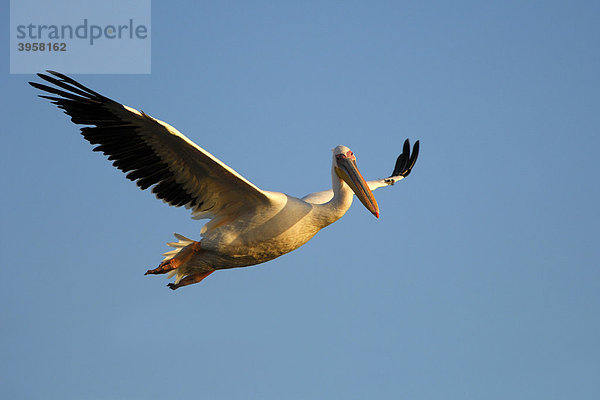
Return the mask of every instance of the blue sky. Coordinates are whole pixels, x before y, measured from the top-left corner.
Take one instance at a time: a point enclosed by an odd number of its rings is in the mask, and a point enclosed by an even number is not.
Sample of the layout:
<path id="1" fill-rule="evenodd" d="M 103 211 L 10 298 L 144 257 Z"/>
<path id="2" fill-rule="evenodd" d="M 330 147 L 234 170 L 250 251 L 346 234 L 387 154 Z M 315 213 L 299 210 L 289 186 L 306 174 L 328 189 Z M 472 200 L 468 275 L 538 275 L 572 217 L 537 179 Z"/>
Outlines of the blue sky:
<path id="1" fill-rule="evenodd" d="M 198 285 L 171 292 L 162 278 L 142 276 L 159 262 L 174 231 L 196 238 L 203 223 L 191 220 L 186 210 L 171 208 L 138 189 L 87 144 L 70 121 L 26 84 L 32 75 L 9 75 L 7 59 L 0 77 L 3 90 L 2 201 L 0 308 L 0 394 L 10 399 L 150 399 L 173 398 L 248 399 L 507 399 L 594 399 L 600 390 L 600 284 L 598 154 L 600 118 L 599 3 L 590 1 L 406 2 L 190 2 L 176 5 L 155 1 L 152 7 L 152 73 L 148 75 L 73 75 L 91 88 L 170 123 L 260 187 L 299 196 L 330 187 L 331 148 L 341 143 L 353 149 L 366 178 L 387 177 L 406 137 L 421 140 L 421 154 L 411 176 L 394 187 L 375 191 L 382 214 L 378 221 L 356 201 L 346 215 L 297 251 L 260 266 L 217 272 Z"/>

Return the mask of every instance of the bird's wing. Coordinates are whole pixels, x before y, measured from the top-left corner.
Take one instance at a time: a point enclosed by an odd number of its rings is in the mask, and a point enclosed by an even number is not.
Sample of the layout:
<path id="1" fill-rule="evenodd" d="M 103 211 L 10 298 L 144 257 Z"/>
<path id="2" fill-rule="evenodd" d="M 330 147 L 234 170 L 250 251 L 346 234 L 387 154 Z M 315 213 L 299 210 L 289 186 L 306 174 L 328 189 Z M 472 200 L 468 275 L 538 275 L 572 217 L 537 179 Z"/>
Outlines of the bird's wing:
<path id="1" fill-rule="evenodd" d="M 406 139 L 403 146 L 403 151 L 399 156 L 396 161 L 394 169 L 391 175 L 387 178 L 375 180 L 367 181 L 370 190 L 374 190 L 378 188 L 392 185 L 408 176 L 416 162 L 419 152 L 419 141 L 416 141 L 411 153 L 410 143 L 409 139 Z M 331 189 L 323 191 L 312 193 L 305 196 L 301 199 L 313 204 L 322 204 L 327 202 L 333 198 L 333 191 Z"/>
<path id="2" fill-rule="evenodd" d="M 52 95 L 38 95 L 50 100 L 69 115 L 74 123 L 90 126 L 81 128 L 81 132 L 85 139 L 97 146 L 92 150 L 104 152 L 113 165 L 127 174 L 127 178 L 133 181 L 143 190 L 152 187 L 152 192 L 160 199 L 173 206 L 185 206 L 192 209 L 195 218 L 232 217 L 246 211 L 269 205 L 270 201 L 265 193 L 215 157 L 194 143 L 170 125 L 137 110 L 118 103 L 86 87 L 65 75 L 52 71 L 47 71 L 50 75 L 38 74 L 38 76 L 56 87 L 29 81 L 29 84 Z"/>

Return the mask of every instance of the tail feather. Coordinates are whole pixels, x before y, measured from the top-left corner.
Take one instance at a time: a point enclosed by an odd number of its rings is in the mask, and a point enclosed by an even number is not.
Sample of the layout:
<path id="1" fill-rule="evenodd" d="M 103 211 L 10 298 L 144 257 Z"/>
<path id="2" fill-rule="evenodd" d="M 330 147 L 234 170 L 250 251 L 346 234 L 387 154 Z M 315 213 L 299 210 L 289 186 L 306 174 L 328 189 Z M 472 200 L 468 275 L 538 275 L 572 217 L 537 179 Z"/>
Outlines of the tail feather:
<path id="1" fill-rule="evenodd" d="M 163 261 L 171 259 L 177 255 L 181 249 L 193 243 L 194 241 L 178 233 L 174 233 L 175 238 L 179 240 L 178 242 L 168 242 L 167 245 L 176 249 L 163 253 L 164 258 Z"/>
<path id="2" fill-rule="evenodd" d="M 174 249 L 164 253 L 164 261 L 173 259 L 179 255 L 181 256 L 178 258 L 180 265 L 168 272 L 167 278 L 175 276 L 175 280 L 174 284 L 177 285 L 181 282 L 183 278 L 191 276 L 190 274 L 199 274 L 197 267 L 202 264 L 197 264 L 199 260 L 194 260 L 193 253 L 199 251 L 199 243 L 180 234 L 174 233 L 175 238 L 179 240 L 176 242 L 169 242 L 166 244 Z M 200 271 L 202 273 L 211 272 L 215 269 L 210 268 L 204 272 L 205 268 Z M 191 247 L 187 246 L 194 245 Z M 191 283 L 186 283 L 186 285 Z"/>

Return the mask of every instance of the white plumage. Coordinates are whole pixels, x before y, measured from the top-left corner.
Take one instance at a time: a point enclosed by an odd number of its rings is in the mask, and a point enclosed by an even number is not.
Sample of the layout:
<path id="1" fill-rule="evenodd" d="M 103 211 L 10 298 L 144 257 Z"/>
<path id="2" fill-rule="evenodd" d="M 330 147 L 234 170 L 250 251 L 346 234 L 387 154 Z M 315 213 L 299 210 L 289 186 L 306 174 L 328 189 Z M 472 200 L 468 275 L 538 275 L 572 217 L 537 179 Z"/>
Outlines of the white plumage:
<path id="1" fill-rule="evenodd" d="M 254 265 L 268 261 L 296 249 L 308 241 L 321 229 L 341 218 L 349 208 L 355 193 L 367 209 L 378 217 L 379 209 L 371 191 L 379 187 L 391 185 L 407 176 L 416 162 L 419 146 L 418 140 L 412 152 L 407 139 L 390 178 L 365 182 L 356 166 L 356 159 L 351 150 L 344 146 L 337 146 L 333 151 L 332 174 L 332 189 L 310 194 L 300 199 L 281 193 L 261 190 L 215 157 L 194 143 L 170 125 L 135 109 L 118 103 L 57 72 L 48 71 L 50 75 L 37 74 L 55 87 L 30 81 L 31 85 L 51 95 L 39 95 L 50 100 L 69 115 L 74 123 L 88 125 L 80 130 L 82 135 L 109 159 L 142 189 L 152 188 L 156 196 L 171 205 L 191 208 L 193 219 L 210 219 L 201 230 L 202 239 L 197 242 L 176 233 L 177 242 L 168 243 L 174 250 L 167 252 L 162 263 L 146 274 L 169 273 L 176 276 L 175 283 L 168 284 L 172 289 L 198 282 L 217 269 L 224 269 Z"/>

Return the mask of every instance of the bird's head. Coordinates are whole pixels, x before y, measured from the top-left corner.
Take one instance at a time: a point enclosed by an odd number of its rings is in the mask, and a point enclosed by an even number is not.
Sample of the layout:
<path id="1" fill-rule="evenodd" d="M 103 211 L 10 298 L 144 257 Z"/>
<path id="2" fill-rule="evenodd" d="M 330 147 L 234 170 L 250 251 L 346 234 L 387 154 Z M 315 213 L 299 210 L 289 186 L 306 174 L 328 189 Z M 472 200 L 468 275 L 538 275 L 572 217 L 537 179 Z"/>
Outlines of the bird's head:
<path id="1" fill-rule="evenodd" d="M 333 149 L 334 169 L 338 177 L 350 187 L 364 206 L 375 216 L 379 219 L 379 210 L 378 205 L 372 193 L 357 167 L 355 154 L 347 147 L 342 145 L 339 145 Z"/>

